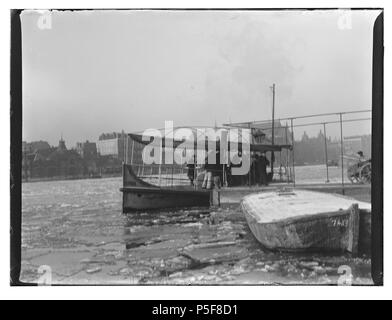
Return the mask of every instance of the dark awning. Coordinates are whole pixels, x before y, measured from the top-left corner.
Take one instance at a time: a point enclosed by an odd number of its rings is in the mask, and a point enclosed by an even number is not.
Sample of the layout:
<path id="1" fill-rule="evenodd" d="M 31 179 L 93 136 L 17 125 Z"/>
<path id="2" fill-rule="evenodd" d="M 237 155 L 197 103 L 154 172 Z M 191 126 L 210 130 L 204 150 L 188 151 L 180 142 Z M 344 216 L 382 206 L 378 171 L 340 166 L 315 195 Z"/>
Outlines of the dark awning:
<path id="1" fill-rule="evenodd" d="M 267 152 L 271 151 L 278 152 L 284 149 L 292 149 L 292 145 L 281 145 L 273 144 L 275 145 L 267 144 L 255 144 L 251 143 L 250 146 L 250 151 L 255 152 Z M 152 143 L 156 137 L 152 136 L 149 137 L 137 134 L 128 134 L 129 137 L 139 143 L 146 145 Z M 204 148 L 197 145 L 195 141 L 193 148 L 196 149 L 201 149 L 208 150 L 208 143 L 215 142 L 218 151 L 220 147 L 220 141 L 206 141 Z M 178 148 L 181 145 L 186 145 L 188 141 L 188 143 L 192 143 L 191 141 L 183 140 L 173 140 L 173 145 L 168 147 Z M 162 148 L 166 148 L 165 139 L 162 139 Z M 238 143 L 238 149 L 242 151 L 242 143 Z M 190 149 L 192 146 L 188 144 Z M 143 142 L 143 136 L 145 140 Z"/>

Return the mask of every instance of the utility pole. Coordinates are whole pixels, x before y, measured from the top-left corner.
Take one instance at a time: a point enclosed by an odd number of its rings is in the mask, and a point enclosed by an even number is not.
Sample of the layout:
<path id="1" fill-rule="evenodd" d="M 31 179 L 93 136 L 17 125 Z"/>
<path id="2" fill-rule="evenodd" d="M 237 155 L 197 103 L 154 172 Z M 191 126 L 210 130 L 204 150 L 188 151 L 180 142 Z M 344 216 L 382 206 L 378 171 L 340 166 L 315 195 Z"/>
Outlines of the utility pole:
<path id="1" fill-rule="evenodd" d="M 275 139 L 275 100 L 275 84 L 273 84 L 272 89 L 273 96 L 272 103 L 272 145 L 274 145 Z M 272 177 L 273 179 L 274 168 L 274 164 L 275 156 L 274 158 L 274 153 L 272 150 L 271 157 L 271 169 Z"/>

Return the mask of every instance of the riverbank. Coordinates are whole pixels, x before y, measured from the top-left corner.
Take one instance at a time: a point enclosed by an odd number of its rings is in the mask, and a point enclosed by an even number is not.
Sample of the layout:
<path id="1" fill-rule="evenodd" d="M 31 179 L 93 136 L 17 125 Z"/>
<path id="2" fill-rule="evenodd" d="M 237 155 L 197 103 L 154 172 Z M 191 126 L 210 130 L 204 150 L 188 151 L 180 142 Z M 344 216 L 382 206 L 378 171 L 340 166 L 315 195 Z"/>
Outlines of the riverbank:
<path id="1" fill-rule="evenodd" d="M 114 174 L 105 174 L 93 176 L 68 176 L 50 177 L 42 178 L 44 177 L 38 178 L 29 178 L 28 180 L 24 179 L 22 179 L 22 183 L 46 182 L 55 181 L 83 180 L 96 179 L 119 177 L 123 176 L 122 175 L 122 173 L 118 173 Z"/>

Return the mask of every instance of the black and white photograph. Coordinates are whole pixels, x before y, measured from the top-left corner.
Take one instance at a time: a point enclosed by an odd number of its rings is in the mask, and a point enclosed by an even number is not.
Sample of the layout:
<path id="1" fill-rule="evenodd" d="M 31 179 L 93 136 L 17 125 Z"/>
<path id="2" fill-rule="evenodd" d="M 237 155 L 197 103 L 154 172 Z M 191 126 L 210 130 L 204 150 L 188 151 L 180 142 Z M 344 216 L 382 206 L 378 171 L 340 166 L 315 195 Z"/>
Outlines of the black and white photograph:
<path id="1" fill-rule="evenodd" d="M 19 51 L 11 51 L 11 67 L 20 68 L 20 95 L 14 99 L 11 92 L 11 178 L 11 218 L 11 224 L 20 222 L 20 235 L 16 224 L 11 226 L 11 285 L 66 286 L 73 285 L 154 286 L 379 286 L 383 284 L 382 172 L 383 52 L 383 9 L 286 9 L 71 9 L 15 10 L 10 16 L 19 27 Z"/>

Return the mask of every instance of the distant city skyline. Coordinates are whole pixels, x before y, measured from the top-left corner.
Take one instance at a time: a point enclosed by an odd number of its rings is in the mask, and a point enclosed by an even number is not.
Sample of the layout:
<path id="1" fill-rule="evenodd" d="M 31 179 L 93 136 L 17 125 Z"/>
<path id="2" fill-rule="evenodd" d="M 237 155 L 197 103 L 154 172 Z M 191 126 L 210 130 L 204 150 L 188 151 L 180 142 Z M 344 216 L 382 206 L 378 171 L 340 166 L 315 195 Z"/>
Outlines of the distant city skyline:
<path id="1" fill-rule="evenodd" d="M 175 126 L 195 126 L 270 119 L 272 99 L 270 85 L 276 83 L 276 119 L 292 116 L 320 113 L 371 109 L 372 53 L 372 41 L 373 23 L 379 11 L 278 11 L 90 11 L 86 12 L 52 11 L 43 28 L 41 11 L 24 11 L 22 16 L 23 76 L 23 141 L 44 140 L 55 146 L 62 135 L 68 146 L 74 147 L 77 142 L 96 141 L 102 132 L 133 132 L 151 128 L 163 128 L 165 120 L 173 120 Z M 370 121 L 345 124 L 345 136 L 370 133 Z M 311 136 L 316 135 L 321 127 L 296 129 L 296 140 L 306 131 Z M 330 125 L 328 135 L 334 137 L 339 133 L 339 125 Z"/>
<path id="2" fill-rule="evenodd" d="M 74 145 L 69 144 L 65 138 L 63 137 L 59 137 L 58 140 L 51 139 L 28 140 L 23 139 L 23 142 L 26 143 L 47 142 L 50 146 L 51 147 L 56 147 L 58 146 L 60 141 L 63 140 L 68 150 L 69 149 L 75 149 L 79 143 L 86 143 L 84 142 L 97 143 L 99 140 L 99 136 L 95 139 L 77 139 Z M 317 138 L 317 137 L 320 133 L 323 134 L 322 130 L 321 129 L 314 134 L 309 134 L 306 130 L 299 132 L 298 133 L 295 137 L 295 141 L 301 141 L 304 135 L 308 136 L 308 138 Z M 345 134 L 344 139 L 351 139 L 356 137 L 365 136 L 371 136 L 371 133 L 365 134 L 367 133 L 363 134 L 355 135 L 354 136 L 346 135 Z M 331 137 L 333 136 L 327 134 L 327 139 L 331 139 L 331 142 L 335 142 L 339 143 L 340 140 L 339 137 Z M 54 144 L 49 141 L 54 140 Z"/>

